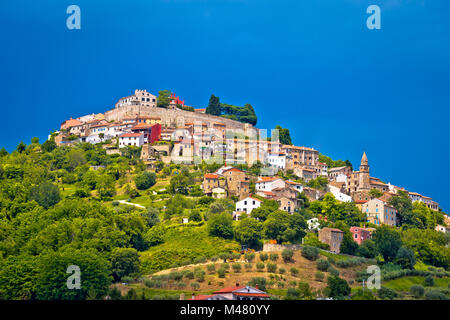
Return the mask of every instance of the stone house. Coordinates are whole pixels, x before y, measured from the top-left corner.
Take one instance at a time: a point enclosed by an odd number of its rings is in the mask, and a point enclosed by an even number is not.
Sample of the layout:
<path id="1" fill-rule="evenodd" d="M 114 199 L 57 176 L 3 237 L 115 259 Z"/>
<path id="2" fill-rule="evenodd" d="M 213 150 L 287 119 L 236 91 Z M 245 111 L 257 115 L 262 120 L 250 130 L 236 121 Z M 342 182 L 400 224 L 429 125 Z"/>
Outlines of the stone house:
<path id="1" fill-rule="evenodd" d="M 330 251 L 337 253 L 340 253 L 340 246 L 342 242 L 343 238 L 344 232 L 338 229 L 334 228 L 330 228 L 326 227 L 318 231 L 318 237 L 320 241 L 329 245 L 330 247 Z"/>
<path id="2" fill-rule="evenodd" d="M 367 221 L 376 225 L 380 225 L 385 224 L 391 226 L 396 226 L 397 218 L 397 210 L 386 202 L 379 199 L 373 199 L 368 201 L 362 205 L 362 212 L 367 215 Z"/>

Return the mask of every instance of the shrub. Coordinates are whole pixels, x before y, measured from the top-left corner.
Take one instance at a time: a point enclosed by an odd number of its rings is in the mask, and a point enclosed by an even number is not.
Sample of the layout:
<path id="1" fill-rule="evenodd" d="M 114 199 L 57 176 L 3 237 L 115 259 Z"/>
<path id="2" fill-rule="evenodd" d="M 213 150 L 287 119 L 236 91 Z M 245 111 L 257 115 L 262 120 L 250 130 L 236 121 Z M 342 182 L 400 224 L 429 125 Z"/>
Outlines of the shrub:
<path id="1" fill-rule="evenodd" d="M 321 271 L 327 271 L 330 266 L 330 262 L 329 264 L 328 260 L 324 259 L 319 259 L 317 262 L 317 269 Z"/>
<path id="2" fill-rule="evenodd" d="M 215 273 L 215 265 L 213 264 L 208 264 L 207 267 L 208 272 L 211 274 Z"/>
<path id="3" fill-rule="evenodd" d="M 319 252 L 319 251 L 316 247 L 308 246 L 304 246 L 301 253 L 303 257 L 307 258 L 309 260 L 314 261 L 318 258 Z"/>
<path id="4" fill-rule="evenodd" d="M 382 299 L 387 299 L 392 300 L 398 296 L 397 292 L 395 290 L 385 287 L 381 287 L 378 291 L 378 296 Z"/>
<path id="5" fill-rule="evenodd" d="M 338 277 L 333 276 L 329 276 L 327 280 L 328 286 L 327 284 L 327 289 L 329 297 L 337 298 L 339 299 L 343 297 L 347 296 L 351 293 L 351 289 L 348 284 L 345 280 Z"/>
<path id="6" fill-rule="evenodd" d="M 122 282 L 125 283 L 130 283 L 134 281 L 134 279 L 132 277 L 128 276 L 123 276 L 121 279 Z"/>
<path id="7" fill-rule="evenodd" d="M 428 300 L 449 300 L 449 298 L 443 293 L 439 291 L 435 290 L 430 290 L 425 293 L 425 298 Z"/>
<path id="8" fill-rule="evenodd" d="M 315 279 L 318 281 L 323 281 L 325 277 L 324 273 L 320 271 L 317 271 L 315 274 Z"/>
<path id="9" fill-rule="evenodd" d="M 234 263 L 232 266 L 233 270 L 235 273 L 239 273 L 241 271 L 242 267 L 240 263 Z"/>
<path id="10" fill-rule="evenodd" d="M 347 260 L 340 260 L 336 261 L 335 265 L 341 268 L 347 268 L 351 265 L 350 264 Z"/>
<path id="11" fill-rule="evenodd" d="M 263 270 L 265 266 L 264 263 L 260 262 L 259 261 L 256 265 L 256 269 L 257 267 L 258 271 L 262 271 Z"/>
<path id="12" fill-rule="evenodd" d="M 231 266 L 227 263 L 224 263 L 220 266 L 227 271 L 229 271 L 230 267 Z"/>
<path id="13" fill-rule="evenodd" d="M 185 273 L 184 271 L 184 277 L 188 279 L 193 279 L 194 277 L 194 272 L 193 272 L 189 270 L 188 269 Z"/>
<path id="14" fill-rule="evenodd" d="M 248 285 L 254 287 L 258 286 L 259 289 L 263 291 L 267 290 L 266 289 L 266 285 L 267 283 L 266 278 L 262 277 L 253 277 L 248 283 Z"/>
<path id="15" fill-rule="evenodd" d="M 244 265 L 246 270 L 249 271 L 253 268 L 253 265 L 251 263 L 247 263 Z"/>
<path id="16" fill-rule="evenodd" d="M 134 177 L 135 183 L 138 190 L 144 190 L 148 189 L 153 186 L 156 182 L 156 177 L 155 173 L 146 171 Z"/>
<path id="17" fill-rule="evenodd" d="M 225 268 L 221 267 L 220 267 L 217 272 L 219 278 L 225 278 L 225 274 L 226 272 Z"/>
<path id="18" fill-rule="evenodd" d="M 232 253 L 231 256 L 231 258 L 235 260 L 239 260 L 241 258 L 241 254 L 239 253 Z"/>
<path id="19" fill-rule="evenodd" d="M 281 274 L 285 274 L 286 270 L 285 269 L 281 267 L 281 268 L 278 269 L 279 273 Z"/>
<path id="20" fill-rule="evenodd" d="M 334 267 L 330 266 L 327 271 L 331 274 L 329 275 L 335 276 L 333 277 L 338 277 L 340 273 L 339 270 L 335 269 Z"/>
<path id="21" fill-rule="evenodd" d="M 299 291 L 292 287 L 290 287 L 287 289 L 286 296 L 285 300 L 299 300 L 300 298 L 300 296 Z"/>
<path id="22" fill-rule="evenodd" d="M 282 252 L 282 258 L 284 262 L 289 262 L 293 261 L 293 254 L 294 254 L 293 250 L 289 249 L 284 249 Z"/>
<path id="23" fill-rule="evenodd" d="M 423 286 L 419 285 L 413 285 L 410 287 L 410 291 L 411 295 L 415 297 L 415 298 L 419 298 L 423 296 L 425 291 Z"/>
<path id="24" fill-rule="evenodd" d="M 271 253 L 270 256 L 270 260 L 275 262 L 276 261 L 278 260 L 279 256 L 277 253 Z"/>
<path id="25" fill-rule="evenodd" d="M 425 286 L 429 286 L 430 287 L 434 286 L 435 282 L 433 277 L 431 275 L 427 275 L 429 276 L 425 277 L 424 284 Z"/>
<path id="26" fill-rule="evenodd" d="M 291 275 L 296 277 L 299 273 L 299 270 L 297 268 L 293 267 L 290 269 L 290 271 Z"/>
<path id="27" fill-rule="evenodd" d="M 195 274 L 195 278 L 200 282 L 203 282 L 205 279 L 205 271 L 203 270 L 196 270 L 194 274 Z"/>
<path id="28" fill-rule="evenodd" d="M 190 284 L 193 290 L 197 291 L 200 287 L 199 283 L 197 282 L 193 282 Z"/>
<path id="29" fill-rule="evenodd" d="M 255 258 L 255 253 L 251 252 L 247 252 L 249 253 L 245 253 L 245 258 L 248 262 L 252 262 Z"/>
<path id="30" fill-rule="evenodd" d="M 184 289 L 186 287 L 186 283 L 184 282 L 180 282 L 176 283 L 177 288 L 180 289 Z"/>
<path id="31" fill-rule="evenodd" d="M 268 254 L 266 253 L 260 253 L 259 255 L 259 259 L 263 262 L 267 261 L 268 259 Z"/>
<path id="32" fill-rule="evenodd" d="M 183 278 L 183 274 L 179 272 L 173 271 L 169 273 L 169 279 L 177 281 L 179 281 Z"/>
<path id="33" fill-rule="evenodd" d="M 267 271 L 270 272 L 275 273 L 277 269 L 277 265 L 274 263 L 267 263 Z"/>

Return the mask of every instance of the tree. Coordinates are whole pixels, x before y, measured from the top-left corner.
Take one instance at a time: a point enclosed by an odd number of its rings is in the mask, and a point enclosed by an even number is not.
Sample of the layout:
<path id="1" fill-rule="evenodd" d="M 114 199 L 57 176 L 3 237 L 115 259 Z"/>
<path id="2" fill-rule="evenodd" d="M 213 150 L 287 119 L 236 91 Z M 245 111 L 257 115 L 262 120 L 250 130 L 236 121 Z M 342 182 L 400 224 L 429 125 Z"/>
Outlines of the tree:
<path id="1" fill-rule="evenodd" d="M 185 167 L 183 167 L 180 173 L 171 178 L 170 183 L 170 190 L 172 194 L 179 194 L 188 195 L 189 191 L 189 186 L 193 184 L 194 182 L 193 177 L 189 174 L 189 170 Z"/>
<path id="2" fill-rule="evenodd" d="M 208 224 L 208 231 L 210 235 L 220 237 L 227 239 L 229 239 L 233 238 L 233 231 L 232 220 L 233 222 L 231 215 L 227 213 L 218 213 L 220 214 L 215 214 L 209 219 Z"/>
<path id="3" fill-rule="evenodd" d="M 307 184 L 309 187 L 321 190 L 326 190 L 326 188 L 328 184 L 328 180 L 327 178 L 322 176 L 318 176 L 317 178 L 310 180 Z"/>
<path id="4" fill-rule="evenodd" d="M 197 209 L 193 209 L 189 214 L 189 219 L 190 221 L 194 221 L 198 222 L 202 221 L 202 217 L 200 211 Z"/>
<path id="5" fill-rule="evenodd" d="M 54 140 L 52 139 L 45 141 L 41 146 L 41 150 L 45 152 L 50 152 L 54 150 L 57 146 Z"/>
<path id="6" fill-rule="evenodd" d="M 133 248 L 114 248 L 111 254 L 112 274 L 115 280 L 119 282 L 122 277 L 137 274 L 139 271 L 139 256 L 137 251 Z"/>
<path id="7" fill-rule="evenodd" d="M 111 265 L 103 255 L 94 249 L 76 249 L 69 247 L 65 247 L 55 252 L 48 251 L 40 257 L 37 266 L 38 269 L 36 283 L 36 293 L 37 299 L 48 300 L 85 300 L 90 292 L 94 292 L 99 299 L 106 294 L 111 281 L 110 273 Z M 66 271 L 72 265 L 79 267 L 80 272 L 81 284 L 80 289 L 74 290 L 68 288 L 67 284 L 69 275 Z"/>
<path id="8" fill-rule="evenodd" d="M 343 239 L 340 246 L 340 251 L 343 253 L 347 254 L 354 255 L 357 249 L 358 249 L 358 245 L 353 239 L 353 235 L 350 231 L 349 227 L 341 221 L 340 221 L 335 224 L 335 228 L 337 228 L 344 232 Z"/>
<path id="9" fill-rule="evenodd" d="M 294 254 L 293 250 L 289 249 L 284 249 L 282 252 L 282 258 L 284 262 L 292 262 L 293 260 L 293 254 Z"/>
<path id="10" fill-rule="evenodd" d="M 235 229 L 235 237 L 237 241 L 244 245 L 246 245 L 251 248 L 255 248 L 256 249 L 260 247 L 260 240 L 262 235 L 262 231 L 263 227 L 261 222 L 251 218 L 247 218 L 240 221 L 237 225 Z"/>
<path id="11" fill-rule="evenodd" d="M 148 227 L 152 227 L 159 223 L 160 222 L 159 215 L 159 211 L 158 209 L 153 207 L 149 207 L 144 215 L 147 221 L 147 225 Z"/>
<path id="12" fill-rule="evenodd" d="M 16 151 L 20 153 L 24 152 L 26 149 L 26 145 L 25 143 L 21 141 L 18 146 L 17 145 Z"/>
<path id="13" fill-rule="evenodd" d="M 221 107 L 219 98 L 212 94 L 209 100 L 209 102 L 205 112 L 207 114 L 219 116 L 221 115 Z"/>
<path id="14" fill-rule="evenodd" d="M 400 190 L 398 190 L 397 194 L 392 197 L 388 200 L 389 205 L 393 206 L 397 211 L 397 217 L 400 225 L 406 224 L 410 224 L 411 223 L 410 218 L 412 211 L 413 207 L 412 206 L 412 202 L 407 192 Z"/>
<path id="15" fill-rule="evenodd" d="M 279 125 L 278 124 L 275 128 L 277 131 L 278 129 L 279 137 L 279 141 L 281 144 L 288 145 L 292 145 L 292 141 L 290 135 L 289 129 L 283 128 Z"/>
<path id="16" fill-rule="evenodd" d="M 114 178 L 107 174 L 103 174 L 98 176 L 98 180 L 96 184 L 96 187 L 98 191 L 99 195 L 102 199 L 107 198 L 114 196 L 116 191 L 115 186 L 115 182 Z"/>
<path id="17" fill-rule="evenodd" d="M 327 284 L 328 296 L 333 298 L 340 299 L 341 299 L 349 295 L 351 291 L 351 289 L 346 280 L 340 278 L 335 276 L 329 276 L 327 280 Z"/>
<path id="18" fill-rule="evenodd" d="M 356 251 L 356 255 L 367 258 L 374 258 L 379 255 L 378 249 L 376 244 L 373 240 L 369 239 L 363 241 Z"/>
<path id="19" fill-rule="evenodd" d="M 414 254 L 414 251 L 410 249 L 403 246 L 398 251 L 394 261 L 397 264 L 401 266 L 405 269 L 413 269 L 414 266 L 416 262 Z"/>
<path id="20" fill-rule="evenodd" d="M 142 173 L 137 175 L 134 180 L 135 180 L 136 188 L 139 190 L 146 190 L 153 186 L 156 182 L 156 174 L 153 172 L 150 172 L 146 171 Z"/>
<path id="21" fill-rule="evenodd" d="M 157 107 L 166 108 L 167 108 L 170 102 L 170 99 L 171 91 L 167 90 L 162 90 L 158 92 L 157 105 Z"/>
<path id="22" fill-rule="evenodd" d="M 385 261 L 393 261 L 395 258 L 399 249 L 402 245 L 402 241 L 399 233 L 395 230 L 387 226 L 382 226 L 377 229 L 374 233 L 373 239 L 377 246 L 379 251 L 382 255 Z"/>
<path id="23" fill-rule="evenodd" d="M 290 214 L 284 211 L 279 210 L 270 214 L 264 222 L 263 224 L 264 228 L 264 232 L 267 238 L 277 240 L 278 243 L 288 242 L 295 243 L 299 243 L 306 233 L 304 230 L 307 228 L 306 222 L 302 216 L 298 213 Z"/>
<path id="24" fill-rule="evenodd" d="M 372 198 L 378 198 L 382 196 L 383 196 L 383 192 L 375 188 L 372 188 L 369 192 L 369 196 Z"/>
<path id="25" fill-rule="evenodd" d="M 46 209 L 50 208 L 56 204 L 61 200 L 60 193 L 58 187 L 50 182 L 44 181 L 37 186 L 31 189 L 30 195 L 32 199 L 36 201 L 40 205 Z"/>

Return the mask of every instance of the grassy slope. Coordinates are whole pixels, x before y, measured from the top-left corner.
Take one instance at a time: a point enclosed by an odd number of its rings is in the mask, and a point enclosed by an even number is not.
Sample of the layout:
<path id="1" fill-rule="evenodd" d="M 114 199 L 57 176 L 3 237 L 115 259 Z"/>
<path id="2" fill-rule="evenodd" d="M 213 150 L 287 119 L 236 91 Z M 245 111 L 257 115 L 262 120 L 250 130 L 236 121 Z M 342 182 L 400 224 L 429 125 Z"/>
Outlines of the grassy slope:
<path id="1" fill-rule="evenodd" d="M 424 282 L 425 278 L 421 276 L 407 276 L 409 277 L 404 277 L 392 280 L 387 281 L 382 284 L 383 286 L 402 292 L 409 292 L 411 285 L 420 285 L 424 286 Z M 434 278 L 435 284 L 436 285 L 432 288 L 439 289 L 447 288 L 450 283 L 450 278 Z"/>
<path id="2" fill-rule="evenodd" d="M 199 290 L 194 293 L 199 294 L 208 294 L 222 287 L 233 286 L 237 283 L 246 284 L 254 277 L 265 277 L 269 283 L 266 290 L 271 294 L 277 296 L 284 296 L 288 287 L 290 282 L 294 281 L 298 284 L 300 282 L 307 282 L 313 289 L 321 289 L 326 287 L 326 279 L 329 273 L 325 272 L 325 279 L 321 281 L 315 280 L 315 274 L 317 270 L 315 261 L 311 261 L 301 256 L 300 251 L 296 251 L 294 255 L 294 262 L 285 263 L 281 258 L 281 252 L 278 252 L 279 258 L 277 262 L 277 272 L 273 274 L 266 271 L 257 271 L 255 265 L 259 260 L 258 256 L 252 264 L 252 269 L 247 271 L 244 266 L 245 262 L 241 261 L 237 262 L 242 264 L 242 268 L 240 272 L 234 272 L 230 265 L 229 271 L 224 278 L 219 278 L 216 273 L 209 273 L 205 265 L 214 263 L 212 262 L 163 270 L 156 274 L 166 274 L 172 271 L 193 270 L 199 268 L 206 272 L 205 281 L 201 282 Z M 140 284 L 134 284 L 120 288 L 125 291 L 130 288 L 135 288 L 139 292 L 145 291 L 146 297 L 151 297 L 155 295 L 179 294 L 183 292 L 187 298 L 193 292 L 190 284 L 198 281 L 195 279 L 188 279 L 184 278 L 180 280 L 186 284 L 184 289 L 177 288 L 177 282 L 173 280 L 169 281 L 169 286 L 163 289 L 147 288 Z M 340 276 L 347 280 L 355 279 L 356 272 L 368 267 L 361 264 L 361 266 L 350 268 L 337 268 L 340 272 Z M 299 270 L 298 276 L 291 275 L 290 270 L 293 266 Z M 284 268 L 287 272 L 283 275 L 278 273 L 278 268 Z M 215 262 L 216 270 L 220 267 L 222 261 Z M 272 276 L 276 277 L 270 283 Z M 357 285 L 355 282 L 353 286 Z"/>
<path id="3" fill-rule="evenodd" d="M 210 258 L 224 252 L 230 252 L 234 250 L 240 250 L 240 246 L 237 242 L 209 236 L 205 226 L 176 225 L 168 229 L 164 237 L 164 243 L 151 248 L 141 254 L 142 267 L 144 272 L 158 271 L 172 267 L 175 262 L 182 262 L 188 259 L 194 259 L 200 257 Z"/>

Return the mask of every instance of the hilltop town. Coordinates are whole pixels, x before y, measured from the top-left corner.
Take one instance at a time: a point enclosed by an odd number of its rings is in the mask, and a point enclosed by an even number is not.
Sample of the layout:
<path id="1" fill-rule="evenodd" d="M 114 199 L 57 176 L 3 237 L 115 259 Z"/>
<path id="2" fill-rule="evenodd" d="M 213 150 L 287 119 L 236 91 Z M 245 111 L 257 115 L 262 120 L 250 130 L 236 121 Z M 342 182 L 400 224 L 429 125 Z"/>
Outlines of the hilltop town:
<path id="1" fill-rule="evenodd" d="M 277 126 L 272 130 L 257 128 L 256 112 L 250 104 L 241 107 L 223 103 L 213 94 L 205 108 L 194 108 L 170 91 L 160 91 L 158 97 L 144 90 L 136 90 L 134 94 L 119 99 L 112 110 L 66 119 L 42 144 L 34 137 L 30 144 L 20 143 L 13 152 L 0 151 L 0 299 L 176 299 L 187 300 L 354 299 L 449 299 L 450 219 L 433 199 L 385 181 L 386 177 L 372 177 L 368 156 L 363 150 L 358 169 L 348 161 L 334 160 L 310 146 L 294 145 L 288 129 Z M 79 266 L 84 281 L 80 291 L 67 288 L 67 265 Z M 380 268 L 381 287 L 368 289 L 369 266 Z"/>
<path id="2" fill-rule="evenodd" d="M 142 148 L 141 159 L 151 169 L 159 160 L 166 164 L 174 163 L 193 164 L 207 163 L 224 164 L 222 168 L 211 174 L 205 174 L 202 186 L 204 194 L 216 198 L 223 198 L 234 196 L 245 203 L 256 203 L 248 198 L 252 193 L 264 198 L 277 200 L 280 204 L 280 209 L 290 213 L 300 208 L 301 204 L 297 196 L 303 192 L 310 201 L 318 200 L 328 192 L 332 193 L 338 201 L 355 203 L 367 216 L 367 222 L 377 225 L 387 224 L 391 226 L 399 225 L 396 209 L 388 204 L 390 198 L 400 190 L 406 192 L 411 200 L 423 203 L 430 209 L 439 211 L 439 204 L 430 197 L 398 187 L 371 176 L 367 154 L 362 155 L 359 171 L 355 171 L 351 166 L 328 167 L 326 163 L 319 161 L 319 150 L 309 147 L 281 144 L 278 139 L 263 139 L 258 129 L 249 124 L 207 114 L 206 108 L 196 109 L 186 106 L 184 101 L 172 93 L 167 108 L 157 107 L 157 97 L 145 90 L 135 90 L 134 94 L 118 100 L 114 109 L 98 114 L 87 115 L 65 121 L 61 124 L 59 133 L 55 137 L 56 145 L 69 145 L 78 142 L 98 143 L 109 141 L 104 147 L 108 154 L 119 153 L 121 148 L 132 146 Z M 267 168 L 257 180 L 251 178 L 233 165 L 244 165 L 251 167 L 257 163 Z M 324 189 L 309 188 L 306 184 L 318 178 L 328 179 Z M 243 212 L 251 213 L 252 208 L 259 205 L 242 205 L 238 202 L 235 215 L 237 218 Z M 299 182 L 284 179 L 280 177 L 279 171 L 288 174 Z M 447 232 L 446 226 L 437 225 L 435 230 Z M 255 188 L 250 188 L 251 181 L 255 184 Z"/>

